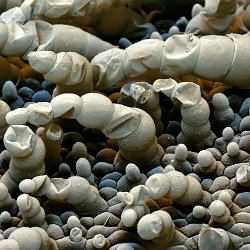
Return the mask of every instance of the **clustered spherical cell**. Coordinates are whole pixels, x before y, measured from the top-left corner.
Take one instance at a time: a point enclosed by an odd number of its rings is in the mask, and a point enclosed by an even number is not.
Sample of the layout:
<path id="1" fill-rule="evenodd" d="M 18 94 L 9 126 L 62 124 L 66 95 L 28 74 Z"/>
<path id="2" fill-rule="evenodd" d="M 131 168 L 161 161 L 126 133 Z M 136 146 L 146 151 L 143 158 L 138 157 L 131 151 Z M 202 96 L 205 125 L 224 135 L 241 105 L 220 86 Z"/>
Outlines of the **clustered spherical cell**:
<path id="1" fill-rule="evenodd" d="M 249 57 L 250 2 L 233 0 L 171 0 L 167 1 L 151 0 L 75 0 L 67 1 L 35 0 L 5 0 L 0 2 L 0 249 L 23 250 L 30 249 L 71 250 L 190 250 L 243 250 L 250 249 L 250 112 Z"/>

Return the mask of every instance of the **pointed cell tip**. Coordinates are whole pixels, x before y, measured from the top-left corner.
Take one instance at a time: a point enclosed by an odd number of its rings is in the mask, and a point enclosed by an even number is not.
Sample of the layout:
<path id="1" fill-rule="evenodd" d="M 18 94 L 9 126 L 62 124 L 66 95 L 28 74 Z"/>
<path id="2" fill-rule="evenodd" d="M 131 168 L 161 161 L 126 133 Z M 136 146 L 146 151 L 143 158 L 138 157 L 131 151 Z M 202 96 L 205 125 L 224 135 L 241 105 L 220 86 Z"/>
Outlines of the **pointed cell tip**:
<path id="1" fill-rule="evenodd" d="M 55 63 L 57 55 L 54 52 L 50 51 L 37 51 L 33 52 L 30 52 L 28 55 L 28 60 L 31 67 L 36 71 L 40 73 L 45 74 L 49 72 L 53 67 Z"/>

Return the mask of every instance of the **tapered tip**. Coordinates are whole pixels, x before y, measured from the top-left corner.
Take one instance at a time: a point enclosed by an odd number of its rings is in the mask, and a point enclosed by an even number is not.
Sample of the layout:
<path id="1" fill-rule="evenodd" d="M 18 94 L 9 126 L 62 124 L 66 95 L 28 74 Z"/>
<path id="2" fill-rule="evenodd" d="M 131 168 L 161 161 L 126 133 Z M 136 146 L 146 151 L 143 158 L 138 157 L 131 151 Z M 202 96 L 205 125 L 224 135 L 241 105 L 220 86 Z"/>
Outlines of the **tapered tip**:
<path id="1" fill-rule="evenodd" d="M 56 61 L 56 53 L 55 53 L 51 51 L 35 51 L 37 52 L 32 52 L 28 54 L 28 60 L 31 67 L 36 71 L 40 73 L 45 74 L 50 71 L 53 67 Z"/>

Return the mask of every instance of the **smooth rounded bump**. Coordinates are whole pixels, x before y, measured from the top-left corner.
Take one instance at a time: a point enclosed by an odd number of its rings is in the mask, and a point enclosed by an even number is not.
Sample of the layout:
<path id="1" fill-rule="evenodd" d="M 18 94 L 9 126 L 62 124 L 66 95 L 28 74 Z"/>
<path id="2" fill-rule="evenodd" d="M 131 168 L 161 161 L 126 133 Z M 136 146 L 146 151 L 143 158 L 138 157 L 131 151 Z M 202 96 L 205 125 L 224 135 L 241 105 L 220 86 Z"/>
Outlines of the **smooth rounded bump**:
<path id="1" fill-rule="evenodd" d="M 26 179 L 24 180 L 19 183 L 19 187 L 20 191 L 24 193 L 29 194 L 33 193 L 36 189 L 36 184 L 33 180 L 29 179 Z"/>
<path id="2" fill-rule="evenodd" d="M 56 53 L 55 53 L 51 51 L 33 51 L 35 52 L 30 52 L 28 55 L 28 59 L 29 63 L 34 70 L 40 73 L 42 73 L 44 74 L 50 71 L 54 65 L 56 60 Z"/>
<path id="3" fill-rule="evenodd" d="M 236 142 L 232 142 L 228 144 L 227 147 L 227 152 L 229 156 L 234 157 L 238 155 L 239 153 L 239 146 Z"/>
<path id="4" fill-rule="evenodd" d="M 186 145 L 182 144 L 178 144 L 175 150 L 175 157 L 177 161 L 186 161 L 188 154 L 188 153 Z"/>
<path id="5" fill-rule="evenodd" d="M 216 200 L 214 201 L 210 204 L 209 209 L 213 215 L 218 216 L 216 217 L 222 216 L 225 212 L 225 208 L 226 208 L 225 204 L 221 201 L 220 200 Z"/>
<path id="6" fill-rule="evenodd" d="M 153 199 L 159 199 L 167 194 L 169 190 L 170 186 L 170 179 L 164 174 L 158 173 L 149 177 L 146 182 L 145 185 L 149 190 L 150 192 L 150 198 Z"/>
<path id="7" fill-rule="evenodd" d="M 237 171 L 236 174 L 236 179 L 239 184 L 243 186 L 250 186 L 250 166 L 247 164 L 242 165 Z"/>
<path id="8" fill-rule="evenodd" d="M 206 212 L 205 208 L 201 206 L 197 205 L 196 205 L 193 209 L 192 213 L 195 218 L 199 219 L 205 216 Z"/>
<path id="9" fill-rule="evenodd" d="M 6 114 L 6 122 L 10 125 L 19 125 L 26 124 L 28 122 L 29 118 L 29 111 L 25 108 L 18 108 Z"/>
<path id="10" fill-rule="evenodd" d="M 93 244 L 95 248 L 100 249 L 104 247 L 106 243 L 106 239 L 102 234 L 98 234 L 94 236 L 93 240 Z"/>
<path id="11" fill-rule="evenodd" d="M 135 210 L 131 208 L 128 208 L 124 210 L 123 211 L 121 215 L 121 220 L 122 224 L 126 227 L 132 227 L 136 224 L 138 217 L 138 216 Z"/>
<path id="12" fill-rule="evenodd" d="M 28 126 L 22 125 L 11 125 L 7 130 L 4 136 L 4 144 L 6 149 L 10 152 L 12 156 L 17 157 L 24 157 L 30 155 L 33 151 L 36 144 L 35 134 L 33 132 Z"/>
<path id="13" fill-rule="evenodd" d="M 199 152 L 197 156 L 198 164 L 199 162 L 200 166 L 205 168 L 210 166 L 213 162 L 213 158 L 214 160 L 212 153 L 206 150 L 203 150 Z"/>
<path id="14" fill-rule="evenodd" d="M 162 221 L 160 217 L 156 215 L 152 214 L 148 214 L 148 215 L 143 216 L 139 221 L 137 225 L 137 231 L 140 237 L 145 240 L 152 240 L 156 238 L 160 233 L 162 229 Z"/>
<path id="15" fill-rule="evenodd" d="M 82 230 L 79 228 L 77 227 L 75 227 L 71 229 L 70 232 L 70 236 L 69 236 L 72 241 L 74 242 L 78 242 L 82 240 L 83 236 L 82 235 Z"/>

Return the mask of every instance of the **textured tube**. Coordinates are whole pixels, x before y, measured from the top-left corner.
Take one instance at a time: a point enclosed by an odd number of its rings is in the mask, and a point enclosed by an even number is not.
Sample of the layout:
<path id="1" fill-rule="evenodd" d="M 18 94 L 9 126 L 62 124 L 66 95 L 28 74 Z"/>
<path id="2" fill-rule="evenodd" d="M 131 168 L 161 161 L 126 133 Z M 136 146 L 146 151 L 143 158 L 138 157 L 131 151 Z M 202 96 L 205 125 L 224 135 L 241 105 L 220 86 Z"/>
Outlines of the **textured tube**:
<path id="1" fill-rule="evenodd" d="M 38 175 L 41 175 L 45 173 L 45 166 L 44 162 L 45 152 L 45 148 L 41 138 L 33 133 L 33 132 L 29 127 L 22 125 L 13 125 L 8 128 L 4 136 L 4 144 L 11 156 L 11 159 L 9 168 L 1 178 L 0 182 L 6 185 L 11 193 L 18 189 L 18 183 L 27 178 L 32 178 Z"/>
<path id="2" fill-rule="evenodd" d="M 39 201 L 35 198 L 30 196 L 27 194 L 21 194 L 17 199 L 17 204 L 19 208 L 20 213 L 21 212 L 23 224 L 30 227 L 35 226 L 40 227 L 45 229 L 47 228 L 47 224 L 45 220 L 45 214 L 44 210 L 40 205 Z"/>
<path id="3" fill-rule="evenodd" d="M 231 0 L 227 1 L 223 0 L 205 0 L 205 7 L 193 18 L 189 22 L 186 28 L 185 33 L 192 33 L 196 35 L 207 35 L 212 34 L 217 35 L 222 34 L 228 29 L 234 18 L 236 10 L 236 6 L 237 0 Z"/>
<path id="4" fill-rule="evenodd" d="M 0 21 L 0 53 L 5 56 L 21 56 L 26 60 L 30 51 L 39 51 L 44 50 L 57 52 L 75 52 L 86 57 L 87 59 L 91 59 L 99 53 L 114 47 L 113 45 L 103 41 L 97 37 L 86 32 L 79 28 L 73 26 L 58 24 L 52 25 L 44 21 L 38 20 L 32 20 L 23 25 L 14 22 L 6 24 Z"/>
<path id="5" fill-rule="evenodd" d="M 123 50 L 117 48 L 106 51 L 99 54 L 90 62 L 93 64 L 94 71 L 98 76 L 97 88 L 102 89 L 106 89 L 125 79 L 136 77 L 148 77 L 152 80 L 152 74 L 156 80 L 160 76 L 177 77 L 192 74 L 201 78 L 216 81 L 220 81 L 226 84 L 242 88 L 250 89 L 249 80 L 250 74 L 248 69 L 250 65 L 250 53 L 247 47 L 250 40 L 249 34 L 242 35 L 236 34 L 230 34 L 223 36 L 210 35 L 199 38 L 191 34 L 185 34 L 181 35 L 175 35 L 171 37 L 164 42 L 159 40 L 145 40 L 132 45 Z"/>
<path id="6" fill-rule="evenodd" d="M 164 125 L 162 121 L 161 120 L 161 109 L 159 103 L 159 95 L 155 92 L 154 91 L 152 85 L 146 82 L 138 82 L 134 83 L 129 83 L 125 85 L 121 88 L 121 95 L 118 101 L 118 103 L 125 104 L 126 106 L 126 100 L 129 96 L 134 102 L 134 107 L 140 108 L 141 109 L 145 111 L 151 116 L 154 121 L 156 128 L 156 134 L 158 135 L 162 133 L 164 129 Z"/>
<path id="7" fill-rule="evenodd" d="M 59 125 L 52 123 L 48 123 L 43 132 L 41 137 L 45 145 L 46 151 L 45 159 L 46 171 L 48 173 L 53 173 L 57 171 L 58 167 L 62 161 L 62 158 L 60 154 L 61 152 L 61 144 L 63 140 L 63 131 Z"/>
<path id="8" fill-rule="evenodd" d="M 120 154 L 126 161 L 143 163 L 154 159 L 157 154 L 162 155 L 164 151 L 158 146 L 155 134 L 155 127 L 154 122 L 150 116 L 143 110 L 135 108 L 131 108 L 118 104 L 113 104 L 108 98 L 103 95 L 95 93 L 89 93 L 80 97 L 74 94 L 63 94 L 53 98 L 52 103 L 39 103 L 29 105 L 27 109 L 17 109 L 13 112 L 9 112 L 6 118 L 12 125 L 22 117 L 23 110 L 28 110 L 28 114 L 26 121 L 32 124 L 37 125 L 45 124 L 49 122 L 54 118 L 61 117 L 75 119 L 82 125 L 86 127 L 99 129 L 108 137 L 117 139 L 120 150 Z M 156 165 L 160 164 L 160 156 L 155 163 Z"/>
<path id="9" fill-rule="evenodd" d="M 0 241 L 0 249 L 10 249 L 14 250 L 27 249 L 41 249 L 58 250 L 58 247 L 56 243 L 53 239 L 49 237 L 46 231 L 38 227 L 20 227 L 22 228 L 18 228 L 11 233 L 8 238 Z"/>
<path id="10" fill-rule="evenodd" d="M 93 92 L 93 81 L 92 83 L 93 74 L 91 66 L 87 59 L 80 55 L 76 53 L 72 52 L 62 52 L 57 54 L 51 51 L 39 51 L 35 52 L 31 52 L 28 56 L 29 63 L 32 68 L 43 75 L 45 80 L 51 83 L 57 84 L 56 88 L 54 91 L 54 95 L 58 95 L 64 93 L 74 93 L 80 95 L 80 96 L 89 92 Z"/>
<path id="11" fill-rule="evenodd" d="M 209 119 L 210 112 L 208 104 L 201 96 L 201 92 L 199 86 L 195 84 L 190 82 L 186 82 L 178 83 L 172 79 L 160 79 L 153 82 L 153 87 L 156 92 L 163 92 L 167 96 L 174 100 L 178 100 L 181 104 L 181 109 L 182 119 L 181 124 L 182 132 L 178 135 L 177 140 L 178 143 L 183 143 L 189 147 L 195 147 L 199 150 L 212 146 L 216 137 L 212 132 L 210 124 Z"/>
<path id="12" fill-rule="evenodd" d="M 63 1 L 59 2 L 54 0 L 24 0 L 24 1 L 19 8 L 15 8 L 15 11 L 19 13 L 19 15 L 23 17 L 24 20 L 28 20 L 33 19 L 34 16 L 39 16 L 45 18 L 57 19 L 60 18 L 66 18 L 83 16 L 90 16 L 101 13 L 104 10 L 110 7 L 115 6 L 119 6 L 128 4 L 134 1 L 132 0 L 115 1 L 113 0 L 73 0 Z M 15 17 L 13 17 L 14 11 L 7 11 L 3 17 L 7 20 L 11 18 L 15 20 Z"/>
<path id="13" fill-rule="evenodd" d="M 67 179 L 58 178 L 50 179 L 48 176 L 44 175 L 42 176 L 38 176 L 30 180 L 28 179 L 21 182 L 19 186 L 20 190 L 26 193 L 33 195 L 45 195 L 48 199 L 52 201 L 65 203 L 72 205 L 81 215 L 92 216 L 94 217 L 100 213 L 107 211 L 108 207 L 107 203 L 99 194 L 98 190 L 94 186 L 90 185 L 86 179 L 78 176 L 74 176 Z"/>

